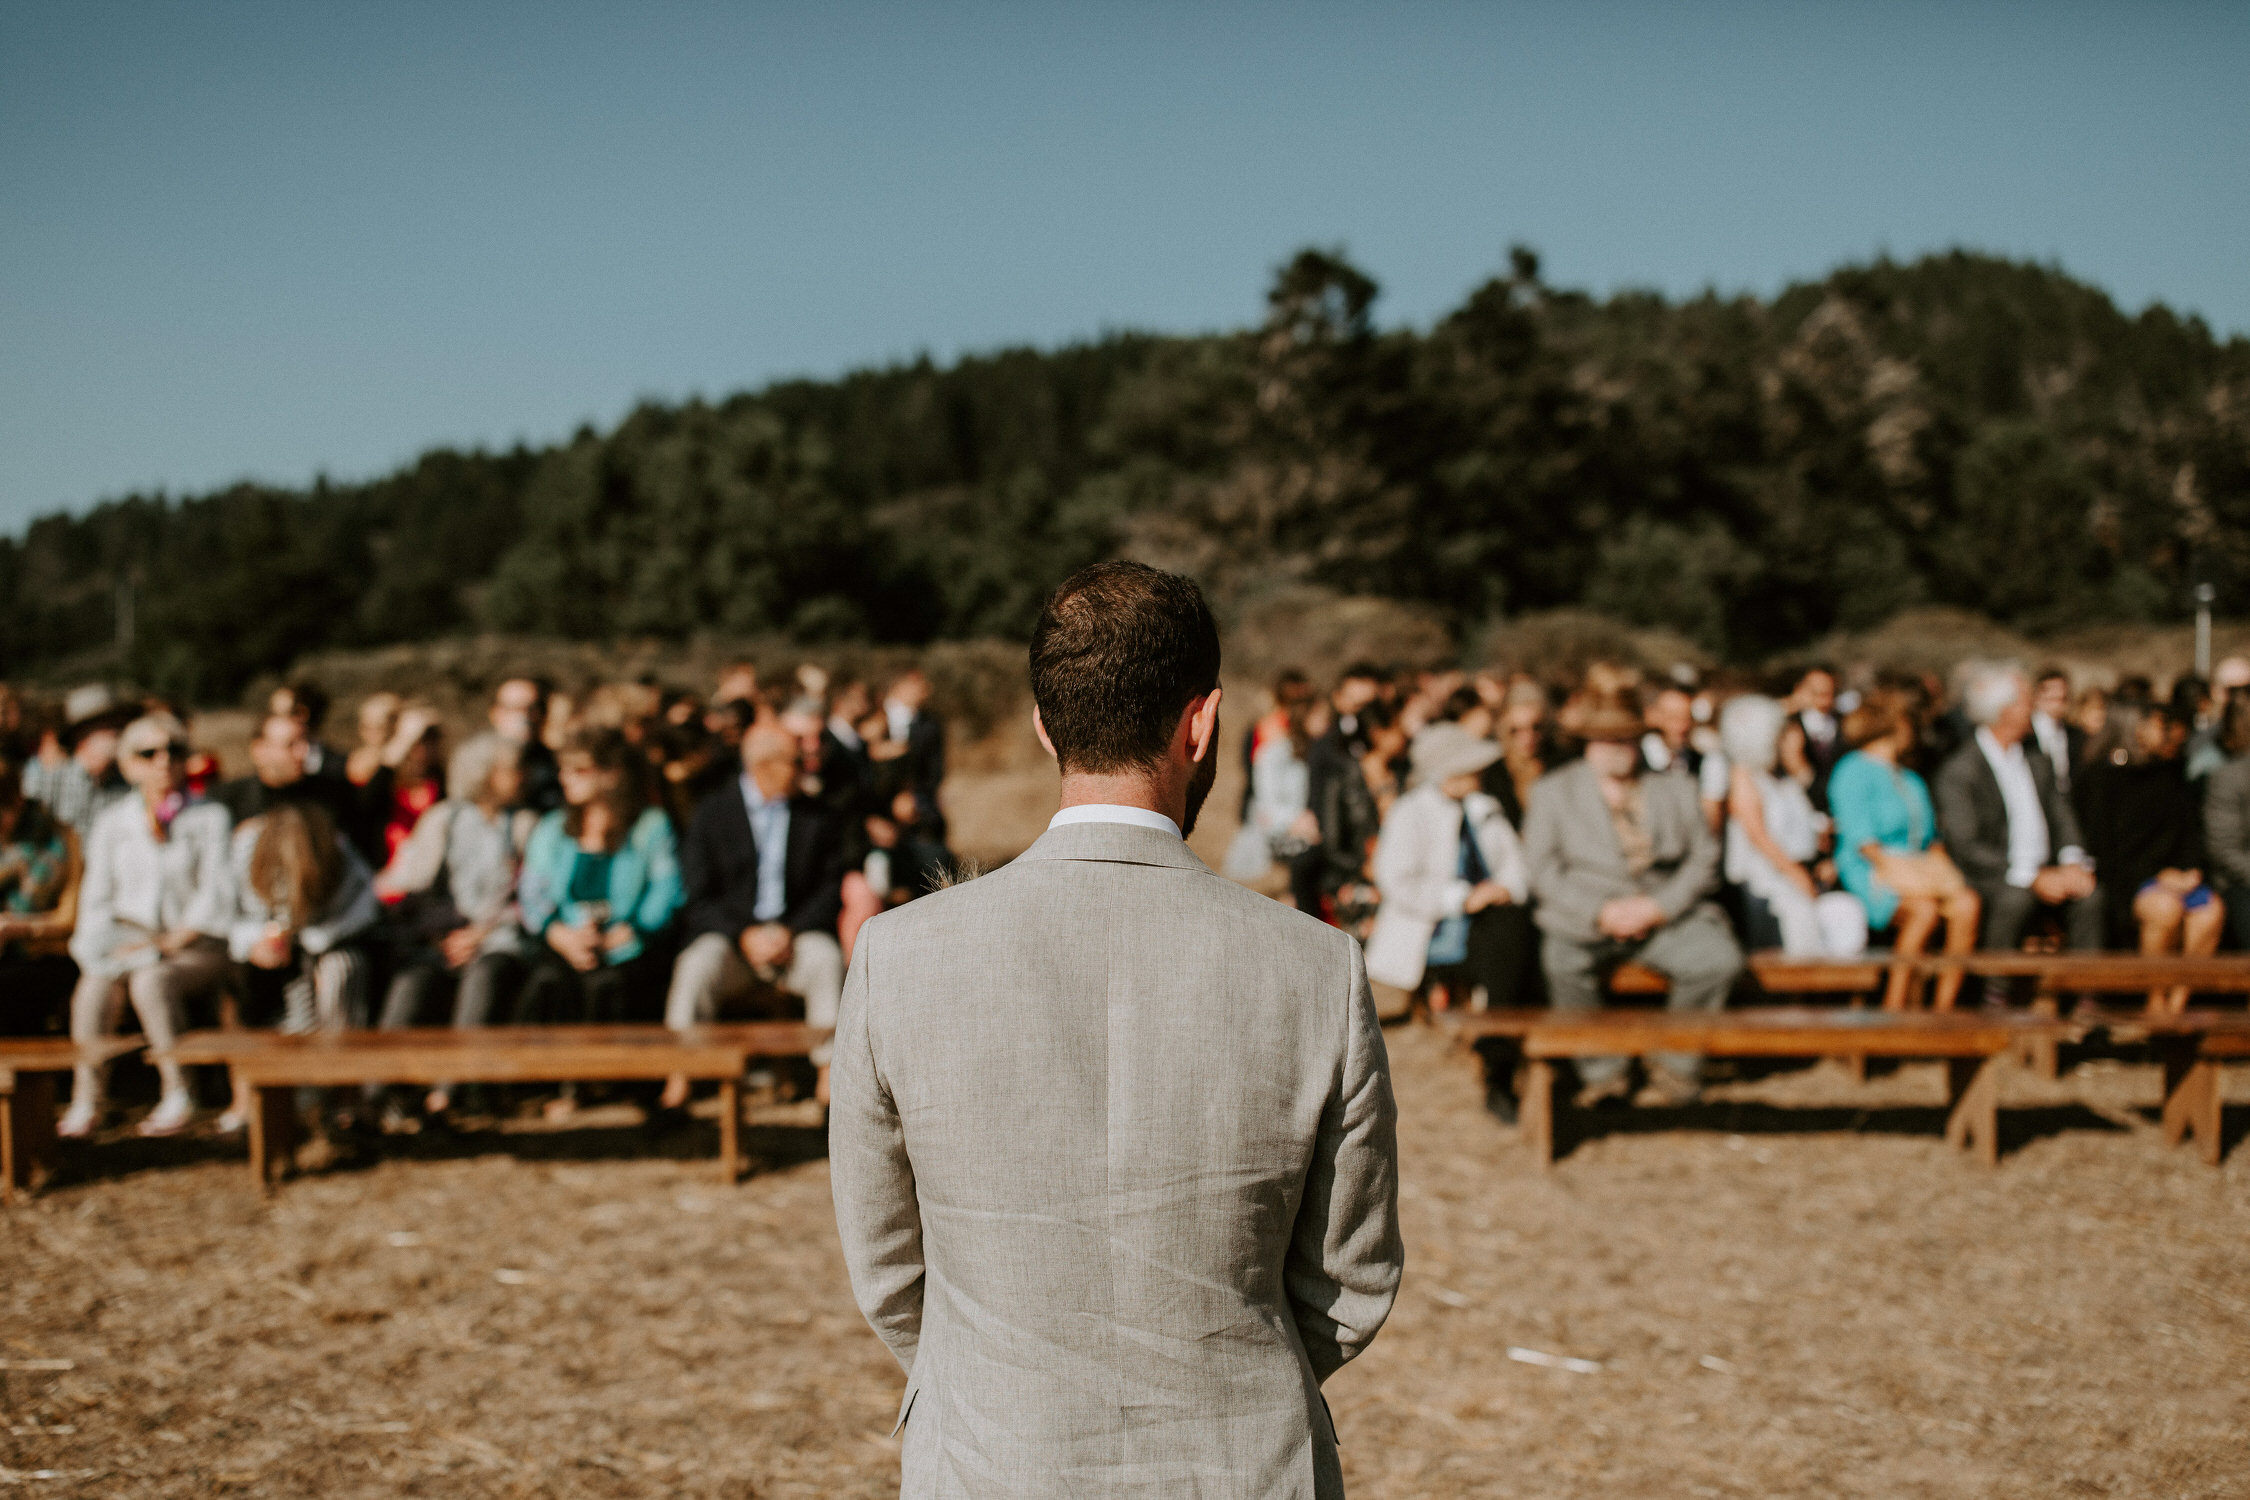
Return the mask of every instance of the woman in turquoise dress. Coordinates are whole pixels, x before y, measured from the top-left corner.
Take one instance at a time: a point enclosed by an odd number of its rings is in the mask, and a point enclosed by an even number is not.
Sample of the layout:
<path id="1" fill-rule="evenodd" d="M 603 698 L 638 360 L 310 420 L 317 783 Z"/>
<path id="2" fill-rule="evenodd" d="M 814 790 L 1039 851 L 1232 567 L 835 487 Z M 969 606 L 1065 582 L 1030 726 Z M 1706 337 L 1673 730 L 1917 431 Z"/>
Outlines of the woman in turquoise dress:
<path id="1" fill-rule="evenodd" d="M 1837 763 L 1829 783 L 1829 805 L 1835 833 L 1835 860 L 1839 882 L 1865 906 L 1871 931 L 1895 926 L 1894 955 L 1901 960 L 1921 956 L 1941 920 L 1946 927 L 1944 952 L 1958 956 L 1974 947 L 1981 903 L 1937 840 L 1934 808 L 1924 778 L 1900 764 L 1901 755 L 1915 743 L 1915 724 L 1901 695 L 1877 692 L 1847 719 L 1844 736 L 1856 748 Z M 1912 983 L 1911 965 L 1897 964 L 1892 967 L 1884 1004 L 1889 1010 L 1906 1008 Z M 1956 969 L 1940 976 L 1933 999 L 1937 1009 L 1951 1009 L 1964 977 Z"/>

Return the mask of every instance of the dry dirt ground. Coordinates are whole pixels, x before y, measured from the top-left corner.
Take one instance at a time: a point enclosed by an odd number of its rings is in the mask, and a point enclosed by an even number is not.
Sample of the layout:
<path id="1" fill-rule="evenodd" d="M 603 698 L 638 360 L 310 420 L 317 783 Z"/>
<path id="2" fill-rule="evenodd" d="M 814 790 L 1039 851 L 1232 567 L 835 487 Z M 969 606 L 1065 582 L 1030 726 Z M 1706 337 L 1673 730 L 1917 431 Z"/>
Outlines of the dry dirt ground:
<path id="1" fill-rule="evenodd" d="M 2250 1148 L 2216 1171 L 2162 1147 L 2145 1115 L 2154 1070 L 2131 1061 L 2084 1061 L 2056 1084 L 2011 1080 L 2007 1158 L 1988 1172 L 1941 1145 L 1934 1069 L 1915 1065 L 1860 1086 L 1829 1065 L 1729 1083 L 1695 1113 L 1608 1113 L 1546 1174 L 1479 1108 L 1473 1066 L 1421 1028 L 1394 1028 L 1409 1269 L 1395 1314 L 1371 1351 L 1329 1386 L 1355 1496 L 2222 1496 L 2250 1494 Z M 708 1120 L 652 1142 L 619 1104 L 573 1126 L 406 1140 L 379 1165 L 296 1180 L 261 1202 L 229 1142 L 94 1145 L 39 1199 L 0 1213 L 0 1489 L 49 1496 L 877 1496 L 896 1492 L 891 1423 L 901 1376 L 852 1308 L 830 1225 L 827 1167 L 799 1106 L 770 1106 L 748 1136 L 762 1170 L 733 1189 L 715 1180 Z M 1596 1363 L 1586 1373 L 1518 1362 L 1510 1348 Z"/>

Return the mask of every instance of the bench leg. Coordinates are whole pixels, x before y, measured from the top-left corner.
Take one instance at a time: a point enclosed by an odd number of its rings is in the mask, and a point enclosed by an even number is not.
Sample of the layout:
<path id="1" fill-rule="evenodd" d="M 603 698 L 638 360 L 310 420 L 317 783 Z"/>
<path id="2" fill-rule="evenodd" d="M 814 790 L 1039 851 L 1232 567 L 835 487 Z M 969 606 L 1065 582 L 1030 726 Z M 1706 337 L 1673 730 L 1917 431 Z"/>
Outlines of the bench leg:
<path id="1" fill-rule="evenodd" d="M 1948 1146 L 1971 1149 L 1985 1166 L 1997 1165 L 1997 1080 L 2003 1057 L 1995 1055 L 1982 1058 L 1953 1058 L 1946 1061 L 1949 1113 L 1944 1137 Z"/>
<path id="2" fill-rule="evenodd" d="M 1541 1167 L 1551 1166 L 1554 1159 L 1554 1116 L 1555 1070 L 1553 1062 L 1535 1057 L 1527 1062 L 1523 1095 L 1519 1107 L 1519 1120 L 1523 1138 Z"/>
<path id="3" fill-rule="evenodd" d="M 2177 1052 L 2165 1059 L 2165 1096 L 2162 1115 L 2163 1138 L 2168 1146 L 2175 1146 L 2187 1139 L 2195 1139 L 2204 1162 L 2216 1166 L 2220 1161 L 2221 1092 L 2219 1063 Z"/>
<path id="4" fill-rule="evenodd" d="M 41 1073 L 18 1074 L 0 1112 L 0 1202 L 9 1202 L 37 1187 L 52 1169 L 57 1139 L 55 1132 L 55 1092 L 53 1075 Z"/>
<path id="5" fill-rule="evenodd" d="M 252 1084 L 249 1089 L 249 1112 L 247 1126 L 250 1170 L 261 1193 L 270 1193 L 278 1176 L 288 1168 L 298 1141 L 299 1127 L 293 1087 Z"/>
<path id="6" fill-rule="evenodd" d="M 2033 1074 L 2044 1081 L 2055 1081 L 2059 1076 L 2059 1043 L 2053 1034 L 2047 1034 L 2026 1041 L 2023 1049 L 2024 1063 Z M 2042 989 L 2032 1000 L 2029 1009 L 2034 1016 L 2051 1020 L 2060 1017 L 2060 1008 L 2057 996 Z"/>
<path id="7" fill-rule="evenodd" d="M 739 1140 L 741 1108 L 741 1080 L 738 1074 L 722 1080 L 719 1091 L 720 1107 L 720 1159 L 725 1181 L 731 1184 L 740 1180 L 741 1168 Z"/>

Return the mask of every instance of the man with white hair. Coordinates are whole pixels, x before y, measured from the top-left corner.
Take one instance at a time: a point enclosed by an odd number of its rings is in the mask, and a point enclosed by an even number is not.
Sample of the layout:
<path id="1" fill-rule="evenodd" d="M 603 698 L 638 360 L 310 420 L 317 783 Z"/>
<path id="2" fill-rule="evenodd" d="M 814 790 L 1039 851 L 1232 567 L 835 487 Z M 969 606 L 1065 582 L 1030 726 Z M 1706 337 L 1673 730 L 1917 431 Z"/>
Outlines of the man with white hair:
<path id="1" fill-rule="evenodd" d="M 2031 683 L 2021 668 L 2012 664 L 1986 663 L 1968 671 L 1963 703 L 1975 734 L 1939 769 L 1933 789 L 1940 832 L 1949 853 L 1982 899 L 1984 916 L 1979 945 L 1987 949 L 2016 949 L 2035 914 L 2049 909 L 2062 917 L 2072 948 L 2095 949 L 2102 945 L 2102 913 L 2092 862 L 2084 851 L 2077 818 L 2045 755 L 2025 753 L 2033 712 Z"/>
<path id="2" fill-rule="evenodd" d="M 699 804 L 680 847 L 680 861 L 685 893 L 685 946 L 677 960 L 667 998 L 666 1022 L 677 1031 L 714 1019 L 721 1002 L 750 993 L 761 978 L 801 997 L 812 1026 L 834 1027 L 845 967 L 836 931 L 844 867 L 844 832 L 838 821 L 800 788 L 800 740 L 779 727 L 754 727 L 743 738 L 740 782 L 715 790 Z M 669 1080 L 661 1103 L 675 1109 L 686 1102 L 689 1081 L 683 1076 Z M 825 1077 L 826 1051 L 816 1057 Z"/>

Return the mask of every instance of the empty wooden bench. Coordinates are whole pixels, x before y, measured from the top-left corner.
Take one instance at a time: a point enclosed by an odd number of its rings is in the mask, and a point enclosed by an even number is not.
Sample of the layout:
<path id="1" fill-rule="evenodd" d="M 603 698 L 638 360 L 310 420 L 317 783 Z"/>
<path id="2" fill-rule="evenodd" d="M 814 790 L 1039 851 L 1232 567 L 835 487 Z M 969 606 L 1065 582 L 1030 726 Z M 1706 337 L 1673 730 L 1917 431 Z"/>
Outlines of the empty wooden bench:
<path id="1" fill-rule="evenodd" d="M 0 1038 L 0 1203 L 12 1202 L 18 1194 L 30 1191 L 51 1172 L 56 1144 L 56 1076 L 71 1071 L 81 1061 L 82 1051 L 67 1037 Z M 84 1060 L 99 1064 L 140 1049 L 142 1038 L 116 1036 L 83 1053 Z"/>
<path id="2" fill-rule="evenodd" d="M 173 1055 L 185 1065 L 225 1064 L 249 1101 L 249 1157 L 254 1179 L 265 1189 L 288 1163 L 300 1129 L 293 1090 L 374 1084 L 535 1083 L 660 1080 L 676 1075 L 720 1084 L 720 1162 L 729 1182 L 740 1176 L 740 1082 L 752 1058 L 808 1057 L 829 1033 L 801 1021 L 766 1021 L 702 1026 L 679 1032 L 647 1025 L 406 1029 L 289 1035 L 266 1031 L 200 1031 L 181 1037 Z"/>
<path id="3" fill-rule="evenodd" d="M 2067 1029 L 2063 1023 L 2020 1014 L 1897 1012 L 1868 1009 L 1769 1007 L 1701 1015 L 1622 1009 L 1576 1014 L 1539 1010 L 1492 1011 L 1450 1018 L 1448 1028 L 1464 1044 L 1489 1035 L 1520 1037 L 1528 1064 L 1520 1117 L 1525 1140 L 1543 1165 L 1553 1162 L 1557 1136 L 1556 1065 L 1564 1060 L 1674 1052 L 1724 1057 L 1938 1058 L 1947 1064 L 1947 1144 L 1971 1149 L 1986 1164 L 1998 1162 L 1997 1079 L 2004 1062 L 2032 1038 Z"/>
<path id="4" fill-rule="evenodd" d="M 2168 1147 L 2192 1140 L 2204 1162 L 2217 1167 L 2222 1161 L 2222 1067 L 2228 1061 L 2250 1060 L 2250 1012 L 2191 1009 L 2181 1012 L 2148 1012 L 2078 1013 L 2071 1018 L 2086 1031 L 2101 1030 L 2118 1041 L 2146 1041 L 2163 1068 L 2162 1135 Z"/>

